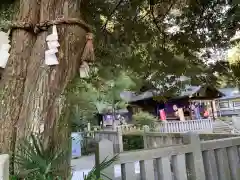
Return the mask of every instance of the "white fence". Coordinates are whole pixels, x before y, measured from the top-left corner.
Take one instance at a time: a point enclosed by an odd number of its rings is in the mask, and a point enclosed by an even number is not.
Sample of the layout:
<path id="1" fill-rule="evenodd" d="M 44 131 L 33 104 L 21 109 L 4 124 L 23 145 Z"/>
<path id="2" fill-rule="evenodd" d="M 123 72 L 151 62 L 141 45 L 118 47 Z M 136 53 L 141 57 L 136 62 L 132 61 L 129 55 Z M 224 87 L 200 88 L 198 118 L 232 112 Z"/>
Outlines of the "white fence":
<path id="1" fill-rule="evenodd" d="M 205 132 L 206 133 L 213 132 L 213 121 L 210 119 L 199 119 L 201 120 L 196 120 L 178 121 L 167 121 L 157 122 L 155 128 L 153 128 L 153 131 L 157 132 L 172 133 L 183 133 L 191 131 Z M 126 124 L 128 125 L 123 125 L 117 126 L 117 129 L 121 129 L 122 132 L 125 133 L 136 131 L 140 131 L 144 129 L 142 129 L 133 125 L 134 124 Z"/>
<path id="2" fill-rule="evenodd" d="M 210 132 L 214 131 L 213 130 L 213 121 L 210 119 L 203 119 L 199 120 L 195 120 L 181 121 L 167 122 L 159 124 L 158 131 L 168 133 L 182 133 L 192 131 Z"/>

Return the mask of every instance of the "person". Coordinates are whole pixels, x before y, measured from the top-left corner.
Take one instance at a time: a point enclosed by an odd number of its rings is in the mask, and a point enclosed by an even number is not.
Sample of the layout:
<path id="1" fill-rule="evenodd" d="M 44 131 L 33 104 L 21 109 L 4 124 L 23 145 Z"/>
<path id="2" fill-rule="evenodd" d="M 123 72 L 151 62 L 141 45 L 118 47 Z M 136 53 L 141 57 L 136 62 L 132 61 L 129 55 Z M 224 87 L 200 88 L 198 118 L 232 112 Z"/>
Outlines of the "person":
<path id="1" fill-rule="evenodd" d="M 184 107 L 183 111 L 184 109 L 184 116 L 187 118 L 185 119 L 190 119 L 190 111 L 188 107 Z"/>
<path id="2" fill-rule="evenodd" d="M 199 110 L 199 106 L 196 102 L 193 106 L 194 113 L 197 120 L 201 119 L 201 116 Z"/>
<path id="3" fill-rule="evenodd" d="M 173 105 L 174 116 L 177 117 L 178 121 L 179 119 L 178 109 L 177 105 Z"/>
<path id="4" fill-rule="evenodd" d="M 184 112 L 183 114 L 183 109 L 182 108 L 178 108 L 177 105 L 173 105 L 173 110 L 176 112 L 174 113 L 177 118 L 178 116 L 178 120 L 183 121 L 185 121 Z"/>
<path id="5" fill-rule="evenodd" d="M 160 109 L 162 110 L 159 110 L 160 114 L 160 119 L 163 121 L 167 120 L 166 119 L 166 114 L 164 109 Z"/>
<path id="6" fill-rule="evenodd" d="M 209 117 L 209 113 L 207 109 L 205 107 L 204 111 L 204 115 L 203 113 L 204 118 L 208 118 Z"/>
<path id="7" fill-rule="evenodd" d="M 189 108 L 185 107 L 184 108 L 184 116 L 188 116 L 186 117 L 190 116 L 190 113 Z"/>

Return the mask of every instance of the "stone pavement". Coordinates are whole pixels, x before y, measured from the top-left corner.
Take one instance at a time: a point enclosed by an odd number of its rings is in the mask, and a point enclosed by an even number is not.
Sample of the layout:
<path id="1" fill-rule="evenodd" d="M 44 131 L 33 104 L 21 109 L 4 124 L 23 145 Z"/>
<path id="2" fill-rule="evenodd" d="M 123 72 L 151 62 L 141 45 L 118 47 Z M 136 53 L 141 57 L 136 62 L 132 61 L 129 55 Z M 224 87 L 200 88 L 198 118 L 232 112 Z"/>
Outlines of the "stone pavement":
<path id="1" fill-rule="evenodd" d="M 76 170 L 92 169 L 94 167 L 95 163 L 95 155 L 92 155 L 88 156 L 83 156 L 77 159 L 73 159 L 71 162 L 72 169 L 78 171 Z"/>
<path id="2" fill-rule="evenodd" d="M 72 180 L 81 180 L 85 179 L 83 177 L 85 173 L 85 175 L 94 167 L 95 163 L 95 156 L 93 155 L 89 155 L 91 156 L 85 156 L 81 157 L 78 159 L 74 159 L 71 161 L 71 165 L 73 170 L 73 175 Z M 119 165 L 115 165 L 114 168 L 115 177 L 120 177 L 121 175 L 121 166 Z M 140 169 L 139 162 L 136 162 L 135 165 L 135 172 L 136 174 L 140 173 Z"/>

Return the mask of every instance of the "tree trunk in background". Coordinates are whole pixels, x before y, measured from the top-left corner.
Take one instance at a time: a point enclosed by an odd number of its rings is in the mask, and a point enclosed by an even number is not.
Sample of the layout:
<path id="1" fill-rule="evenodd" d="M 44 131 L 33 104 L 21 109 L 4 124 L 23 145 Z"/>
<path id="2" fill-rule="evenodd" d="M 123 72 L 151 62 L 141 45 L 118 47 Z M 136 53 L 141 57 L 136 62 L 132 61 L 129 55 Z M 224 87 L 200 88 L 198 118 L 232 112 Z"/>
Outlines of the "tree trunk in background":
<path id="1" fill-rule="evenodd" d="M 1 131 L 0 148 L 3 147 L 3 152 L 7 152 L 15 150 L 10 148 L 12 135 L 15 127 L 17 128 L 17 137 L 22 137 L 29 133 L 29 128 L 35 127 L 39 127 L 40 123 L 44 121 L 44 134 L 49 143 L 56 143 L 54 147 L 61 147 L 61 145 L 66 144 L 70 141 L 70 123 L 67 117 L 68 113 L 64 112 L 67 108 L 64 104 L 65 102 L 63 93 L 67 85 L 77 74 L 81 61 L 82 52 L 86 42 L 86 30 L 79 26 L 75 25 L 57 25 L 60 46 L 58 56 L 59 65 L 53 66 L 48 66 L 44 64 L 44 53 L 47 49 L 46 40 L 46 36 L 52 32 L 51 26 L 48 32 L 41 32 L 35 37 L 23 30 L 17 30 L 13 32 L 11 55 L 10 59 L 3 76 L 3 82 L 4 94 L 1 100 L 2 104 L 0 108 Z M 42 22 L 46 20 L 55 20 L 56 18 L 68 15 L 69 18 L 81 18 L 80 9 L 80 0 L 21 0 L 20 14 L 22 14 L 18 20 L 23 21 L 36 22 L 34 21 Z M 65 114 L 65 118 L 60 118 L 61 114 Z M 5 131 L 1 130 L 5 127 Z"/>

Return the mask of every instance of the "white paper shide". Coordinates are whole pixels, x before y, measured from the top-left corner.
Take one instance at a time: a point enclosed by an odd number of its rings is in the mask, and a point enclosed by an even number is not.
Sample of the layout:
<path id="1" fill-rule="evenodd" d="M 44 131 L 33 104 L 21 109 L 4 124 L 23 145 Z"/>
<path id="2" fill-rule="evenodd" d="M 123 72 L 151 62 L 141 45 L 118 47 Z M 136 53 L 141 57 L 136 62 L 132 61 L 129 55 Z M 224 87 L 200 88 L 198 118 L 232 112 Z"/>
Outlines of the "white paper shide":
<path id="1" fill-rule="evenodd" d="M 86 78 L 89 77 L 90 68 L 87 62 L 83 61 L 81 65 L 79 70 L 80 74 L 81 79 L 82 78 Z"/>
<path id="2" fill-rule="evenodd" d="M 9 33 L 7 33 L 0 31 L 0 66 L 1 68 L 5 68 L 6 67 L 9 56 L 10 56 L 9 51 L 11 47 L 9 38 Z"/>
<path id="3" fill-rule="evenodd" d="M 47 43 L 47 45 L 49 49 L 45 51 L 45 64 L 50 66 L 54 65 L 58 65 L 59 63 L 57 59 L 56 53 L 58 52 L 58 48 L 60 45 L 58 41 L 58 38 L 57 29 L 56 25 L 53 25 L 52 30 L 52 34 L 48 35 L 46 39 Z"/>

